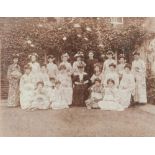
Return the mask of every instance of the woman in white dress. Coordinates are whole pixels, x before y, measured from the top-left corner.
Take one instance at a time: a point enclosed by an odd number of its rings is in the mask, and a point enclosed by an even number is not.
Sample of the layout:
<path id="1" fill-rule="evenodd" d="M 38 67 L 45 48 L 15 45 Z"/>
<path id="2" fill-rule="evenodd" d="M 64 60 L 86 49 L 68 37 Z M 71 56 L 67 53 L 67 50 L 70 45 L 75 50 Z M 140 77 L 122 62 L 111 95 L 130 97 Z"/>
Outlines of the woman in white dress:
<path id="1" fill-rule="evenodd" d="M 135 93 L 134 100 L 136 102 L 142 105 L 147 103 L 147 99 L 146 86 L 146 67 L 144 62 L 141 58 L 140 60 L 140 53 L 135 52 L 134 55 L 134 61 L 132 63 L 132 71 L 134 75 L 136 83 Z"/>
<path id="2" fill-rule="evenodd" d="M 122 54 L 119 56 L 119 64 L 117 65 L 117 69 L 119 76 L 120 81 L 121 80 L 124 70 L 124 68 L 126 64 L 125 56 Z"/>
<path id="3" fill-rule="evenodd" d="M 33 75 L 31 73 L 31 66 L 29 65 L 25 65 L 24 70 L 25 68 L 25 72 L 23 76 L 21 77 L 20 82 L 20 104 L 22 109 L 25 110 L 30 109 L 31 107 L 34 93 L 35 83 L 35 79 Z"/>
<path id="4" fill-rule="evenodd" d="M 48 74 L 50 78 L 56 78 L 56 77 L 58 73 L 58 68 L 56 64 L 54 63 L 55 57 L 53 55 L 49 55 L 48 58 L 47 71 Z"/>
<path id="5" fill-rule="evenodd" d="M 76 73 L 74 74 L 78 73 L 78 67 L 80 63 L 81 65 L 81 63 L 85 66 L 86 66 L 85 62 L 82 60 L 84 56 L 84 54 L 80 52 L 76 53 L 78 54 L 75 54 L 74 58 L 75 56 L 76 60 L 73 64 L 73 73 Z"/>
<path id="6" fill-rule="evenodd" d="M 72 83 L 70 75 L 67 71 L 67 69 L 65 65 L 60 65 L 59 70 L 59 74 L 57 76 L 57 81 L 58 79 L 61 83 L 61 88 L 63 92 L 63 99 L 65 103 L 66 101 L 66 105 L 70 105 L 72 104 L 72 100 L 73 92 Z"/>
<path id="7" fill-rule="evenodd" d="M 119 102 L 119 97 L 118 90 L 115 86 L 115 84 L 114 80 L 110 79 L 108 79 L 107 83 L 107 87 L 104 88 L 104 95 L 103 100 L 98 103 L 99 108 L 102 110 L 108 110 L 119 111 L 123 111 L 124 109 L 124 108 Z"/>
<path id="8" fill-rule="evenodd" d="M 134 76 L 131 71 L 131 66 L 128 64 L 126 64 L 124 68 L 124 70 L 121 81 L 120 82 L 119 89 L 120 103 L 124 108 L 128 108 L 130 104 L 131 99 L 131 95 L 134 95 L 135 91 L 135 81 Z"/>
<path id="9" fill-rule="evenodd" d="M 32 110 L 39 109 L 48 109 L 50 106 L 50 97 L 49 99 L 47 89 L 44 88 L 44 84 L 41 80 L 40 82 L 37 82 L 37 87 L 34 92 L 33 99 L 31 107 Z"/>
<path id="10" fill-rule="evenodd" d="M 60 81 L 56 81 L 55 84 L 54 92 L 53 93 L 53 97 L 51 101 L 52 102 L 51 107 L 53 109 L 64 109 L 69 108 L 68 104 L 65 103 L 67 103 L 64 99 L 64 91 L 62 90 L 61 83 Z"/>
<path id="11" fill-rule="evenodd" d="M 29 65 L 31 66 L 32 70 L 31 71 L 31 75 L 32 73 L 35 79 L 35 83 L 37 83 L 39 80 L 39 76 L 38 75 L 40 72 L 40 65 L 37 61 L 38 55 L 37 53 L 33 53 L 29 55 L 29 59 L 30 59 Z"/>
<path id="12" fill-rule="evenodd" d="M 116 89 L 117 88 L 119 84 L 119 76 L 116 70 L 116 65 L 112 63 L 112 64 L 109 65 L 109 71 L 105 74 L 104 75 L 102 81 L 103 84 L 106 88 L 107 84 L 107 81 L 110 79 L 114 80 L 115 84 Z"/>
<path id="13" fill-rule="evenodd" d="M 43 81 L 45 89 L 48 88 L 48 87 L 50 84 L 49 76 L 47 72 L 46 64 L 43 64 L 42 63 L 40 72 L 39 77 L 39 81 Z"/>
<path id="14" fill-rule="evenodd" d="M 62 61 L 59 66 L 64 65 L 66 66 L 68 74 L 72 75 L 73 71 L 71 64 L 68 62 L 69 58 L 69 57 L 68 53 L 66 53 L 61 56 Z"/>
<path id="15" fill-rule="evenodd" d="M 103 74 L 105 74 L 110 70 L 109 65 L 113 63 L 113 64 L 117 65 L 117 61 L 113 59 L 113 55 L 114 55 L 112 51 L 108 51 L 106 55 L 108 57 L 107 61 L 106 59 L 103 65 Z"/>

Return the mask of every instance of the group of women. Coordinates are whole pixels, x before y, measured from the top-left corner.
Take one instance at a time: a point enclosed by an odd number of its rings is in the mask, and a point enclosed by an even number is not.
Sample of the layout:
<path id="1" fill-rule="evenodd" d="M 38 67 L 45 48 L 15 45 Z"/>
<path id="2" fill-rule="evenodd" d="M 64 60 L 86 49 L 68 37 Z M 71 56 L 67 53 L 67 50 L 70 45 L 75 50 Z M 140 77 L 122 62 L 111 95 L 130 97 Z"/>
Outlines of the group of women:
<path id="1" fill-rule="evenodd" d="M 58 65 L 54 64 L 55 58 L 52 54 L 48 56 L 48 64 L 39 64 L 38 60 L 38 56 L 36 53 L 32 53 L 29 57 L 30 62 L 24 66 L 24 74 L 21 73 L 20 67 L 18 64 L 18 55 L 13 55 L 13 64 L 9 66 L 8 71 L 9 88 L 8 99 L 8 106 L 15 107 L 20 105 L 22 109 L 26 110 L 45 109 L 63 109 L 68 108 L 72 106 L 85 106 L 89 109 L 95 108 L 99 108 L 103 110 L 113 110 L 122 111 L 130 106 L 131 98 L 134 97 L 134 102 L 142 105 L 147 103 L 146 84 L 146 70 L 144 61 L 140 58 L 140 54 L 136 52 L 134 54 L 134 59 L 131 65 L 126 63 L 124 55 L 120 55 L 119 60 L 119 64 L 113 57 L 113 51 L 108 51 L 106 55 L 107 59 L 103 63 L 99 63 L 97 59 L 95 59 L 93 51 L 90 51 L 88 55 L 89 58 L 84 62 L 84 55 L 82 52 L 78 52 L 75 56 L 76 60 L 72 65 L 69 61 L 69 55 L 65 52 L 61 57 L 62 62 Z"/>

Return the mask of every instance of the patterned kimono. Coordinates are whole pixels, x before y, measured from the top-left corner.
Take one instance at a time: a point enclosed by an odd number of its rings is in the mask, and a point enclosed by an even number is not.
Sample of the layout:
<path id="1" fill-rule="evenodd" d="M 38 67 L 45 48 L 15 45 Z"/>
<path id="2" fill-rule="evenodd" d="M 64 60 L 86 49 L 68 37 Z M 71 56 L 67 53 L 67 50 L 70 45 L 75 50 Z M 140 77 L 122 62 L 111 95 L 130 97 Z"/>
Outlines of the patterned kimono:
<path id="1" fill-rule="evenodd" d="M 50 78 L 53 78 L 51 77 L 55 78 L 56 78 L 56 77 L 58 73 L 58 68 L 56 64 L 52 63 L 48 63 L 47 66 L 47 72 Z"/>
<path id="2" fill-rule="evenodd" d="M 139 59 L 140 60 L 134 60 L 132 63 L 132 71 L 134 75 L 136 82 L 135 94 L 134 98 L 135 102 L 143 103 L 147 103 L 147 99 L 146 86 L 146 68 L 145 64 L 143 60 Z"/>
<path id="3" fill-rule="evenodd" d="M 116 60 L 112 59 L 109 59 L 105 60 L 105 61 L 103 65 L 103 71 L 106 75 L 107 72 L 109 72 L 109 65 L 113 63 L 116 65 L 117 65 L 117 64 Z"/>
<path id="4" fill-rule="evenodd" d="M 33 62 L 35 63 L 30 62 L 29 64 L 32 68 L 31 75 L 32 73 L 35 80 L 35 84 L 36 83 L 40 80 L 38 74 L 39 76 L 40 70 L 40 64 L 37 62 Z"/>
<path id="5" fill-rule="evenodd" d="M 63 91 L 63 95 L 62 96 L 64 101 L 66 105 L 71 105 L 72 103 L 73 92 L 72 83 L 70 75 L 69 76 L 67 71 L 66 73 L 63 74 L 59 73 L 57 77 L 57 81 L 58 79 L 61 83 L 61 90 Z"/>
<path id="6" fill-rule="evenodd" d="M 89 78 L 87 73 L 83 72 L 83 73 L 80 74 L 80 73 L 73 75 L 73 82 L 74 86 L 73 91 L 73 105 L 78 106 L 85 106 L 85 101 L 88 97 L 88 88 Z"/>
<path id="7" fill-rule="evenodd" d="M 109 78 L 110 79 L 114 80 L 115 84 L 115 87 L 118 87 L 119 83 L 119 76 L 117 72 L 114 72 L 110 71 L 106 73 L 103 77 L 102 82 L 104 86 L 107 86 L 107 82 Z"/>
<path id="8" fill-rule="evenodd" d="M 12 107 L 16 107 L 16 106 L 20 105 L 19 102 L 19 83 L 21 75 L 22 75 L 20 71 L 20 66 L 18 65 L 13 64 L 9 66 L 8 70 L 7 77 L 9 81 L 9 86 L 8 99 L 8 103 L 7 105 Z"/>
<path id="9" fill-rule="evenodd" d="M 27 110 L 25 109 L 30 109 L 32 104 L 33 99 L 35 84 L 35 76 L 34 78 L 33 74 L 29 73 L 31 74 L 26 75 L 28 74 L 24 74 L 21 78 L 20 81 L 20 104 L 22 109 Z"/>
<path id="10" fill-rule="evenodd" d="M 119 98 L 118 89 L 114 87 L 112 88 L 106 87 L 104 90 L 104 96 L 103 100 L 98 103 L 98 104 L 102 111 L 103 110 L 109 110 L 118 111 L 122 111 L 124 110 L 123 106 L 119 103 Z"/>
<path id="11" fill-rule="evenodd" d="M 50 100 L 48 96 L 48 92 L 47 92 L 45 88 L 44 90 L 44 86 L 41 90 L 37 89 L 34 91 L 33 99 L 31 107 L 31 109 L 48 109 L 50 106 Z"/>
<path id="12" fill-rule="evenodd" d="M 128 107 L 130 104 L 131 99 L 131 95 L 134 95 L 135 91 L 135 80 L 133 74 L 131 73 L 128 74 L 124 72 L 122 76 L 122 80 L 120 81 L 119 90 L 120 103 L 124 108 L 128 108 Z"/>
<path id="13" fill-rule="evenodd" d="M 103 98 L 103 91 L 104 93 L 103 88 L 104 87 L 100 86 L 99 87 L 94 85 L 90 88 L 91 93 L 90 96 L 90 98 L 85 101 L 87 108 L 98 108 L 98 104 L 100 100 L 101 101 Z"/>

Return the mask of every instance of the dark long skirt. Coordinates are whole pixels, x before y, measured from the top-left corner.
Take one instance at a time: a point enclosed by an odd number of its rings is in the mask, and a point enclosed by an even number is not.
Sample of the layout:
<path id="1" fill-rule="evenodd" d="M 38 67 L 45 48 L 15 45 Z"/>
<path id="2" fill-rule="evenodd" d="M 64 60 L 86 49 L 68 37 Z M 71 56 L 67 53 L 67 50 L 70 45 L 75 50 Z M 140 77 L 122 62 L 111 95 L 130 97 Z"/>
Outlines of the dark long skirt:
<path id="1" fill-rule="evenodd" d="M 73 89 L 73 106 L 86 106 L 85 103 L 85 101 L 88 97 L 88 86 L 86 85 L 75 85 Z"/>

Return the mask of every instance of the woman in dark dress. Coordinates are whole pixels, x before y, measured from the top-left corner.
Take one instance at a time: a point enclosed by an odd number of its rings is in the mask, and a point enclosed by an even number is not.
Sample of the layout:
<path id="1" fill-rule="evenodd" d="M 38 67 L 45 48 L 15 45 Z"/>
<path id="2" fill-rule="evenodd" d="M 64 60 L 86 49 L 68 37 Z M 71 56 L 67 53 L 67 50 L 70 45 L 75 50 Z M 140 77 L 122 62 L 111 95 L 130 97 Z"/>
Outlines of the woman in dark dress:
<path id="1" fill-rule="evenodd" d="M 73 86 L 74 84 L 73 91 L 73 105 L 76 106 L 85 106 L 85 101 L 88 97 L 88 87 L 89 79 L 88 74 L 84 72 L 84 64 L 79 64 L 78 67 L 78 71 L 77 73 L 73 75 Z"/>

